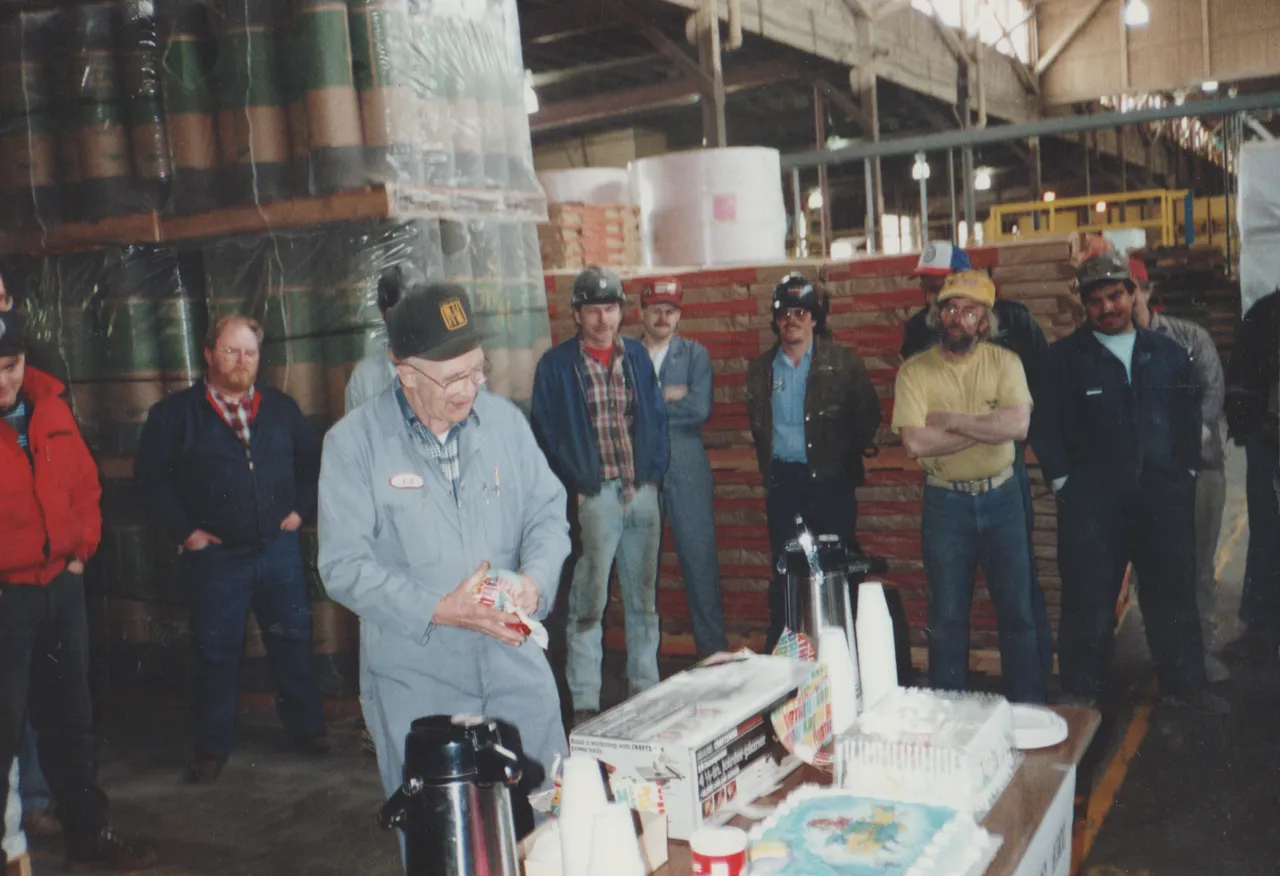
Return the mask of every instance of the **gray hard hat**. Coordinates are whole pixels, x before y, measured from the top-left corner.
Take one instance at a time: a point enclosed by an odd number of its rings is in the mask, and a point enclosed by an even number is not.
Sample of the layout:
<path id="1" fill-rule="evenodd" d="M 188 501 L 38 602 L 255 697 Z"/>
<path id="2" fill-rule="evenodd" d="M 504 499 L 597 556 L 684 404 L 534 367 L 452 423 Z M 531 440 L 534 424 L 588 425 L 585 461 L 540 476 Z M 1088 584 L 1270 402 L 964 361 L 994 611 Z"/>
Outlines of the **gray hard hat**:
<path id="1" fill-rule="evenodd" d="M 1077 286 L 1080 293 L 1085 294 L 1095 286 L 1106 283 L 1124 282 L 1132 288 L 1134 284 L 1128 261 L 1118 253 L 1108 252 L 1089 257 L 1077 267 Z"/>
<path id="2" fill-rule="evenodd" d="M 572 296 L 572 306 L 575 310 L 589 304 L 625 303 L 625 294 L 620 280 L 616 274 L 598 266 L 589 266 L 580 273 L 574 282 Z"/>

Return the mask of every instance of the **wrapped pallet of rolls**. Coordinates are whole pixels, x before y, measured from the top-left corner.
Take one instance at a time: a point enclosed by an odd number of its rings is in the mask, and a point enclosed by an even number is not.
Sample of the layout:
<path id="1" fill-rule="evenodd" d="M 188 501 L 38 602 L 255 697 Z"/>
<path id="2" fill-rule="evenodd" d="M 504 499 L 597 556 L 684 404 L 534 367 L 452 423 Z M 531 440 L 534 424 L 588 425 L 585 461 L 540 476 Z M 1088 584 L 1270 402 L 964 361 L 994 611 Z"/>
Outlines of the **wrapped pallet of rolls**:
<path id="1" fill-rule="evenodd" d="M 296 155 L 304 144 L 308 160 L 307 189 L 312 193 L 328 193 L 362 187 L 365 181 L 364 138 L 352 64 L 353 54 L 346 0 L 292 0 L 292 30 L 289 55 L 296 82 L 293 89 L 305 108 L 305 128 L 292 130 Z"/>
<path id="2" fill-rule="evenodd" d="M 54 79 L 59 100 L 60 148 L 65 204 L 76 219 L 93 221 L 137 211 L 142 206 L 135 186 L 117 56 L 117 17 L 114 3 L 90 3 L 65 8 L 54 38 L 56 47 Z"/>
<path id="3" fill-rule="evenodd" d="M 126 0 L 117 9 L 119 17 L 120 86 L 129 132 L 130 153 L 135 180 L 134 188 L 139 209 L 156 210 L 166 206 L 173 173 L 161 95 L 161 60 L 158 30 L 153 0 Z"/>
<path id="4" fill-rule="evenodd" d="M 54 110 L 55 104 L 50 65 L 51 43 L 58 18 L 56 13 L 45 11 L 22 11 L 0 17 L 0 229 L 17 231 L 57 224 L 62 210 L 57 162 L 57 139 Z"/>
<path id="5" fill-rule="evenodd" d="M 217 116 L 212 77 L 216 49 L 207 5 L 199 0 L 176 0 L 161 7 L 157 24 L 161 65 L 161 86 L 170 159 L 173 174 L 171 207 L 177 213 L 194 213 L 210 209 L 219 202 Z"/>
<path id="6" fill-rule="evenodd" d="M 298 193 L 291 185 L 291 150 L 286 99 L 289 93 L 282 53 L 284 35 L 282 24 L 287 20 L 285 0 L 220 0 L 213 7 L 218 50 L 215 77 L 217 84 L 219 161 L 223 183 L 232 203 L 257 203 L 273 201 Z"/>

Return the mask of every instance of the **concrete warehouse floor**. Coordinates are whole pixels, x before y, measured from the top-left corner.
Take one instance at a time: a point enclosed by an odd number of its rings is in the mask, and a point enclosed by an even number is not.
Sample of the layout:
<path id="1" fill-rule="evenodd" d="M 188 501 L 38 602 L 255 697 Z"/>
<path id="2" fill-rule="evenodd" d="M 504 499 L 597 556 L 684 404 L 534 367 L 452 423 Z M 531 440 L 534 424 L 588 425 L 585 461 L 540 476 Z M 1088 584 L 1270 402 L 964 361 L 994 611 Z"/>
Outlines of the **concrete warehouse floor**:
<path id="1" fill-rule="evenodd" d="M 1280 695 L 1275 672 L 1239 672 L 1221 688 L 1235 709 L 1228 719 L 1176 717 L 1150 706 L 1151 677 L 1139 613 L 1129 613 L 1122 631 L 1113 692 L 1106 703 L 1103 728 L 1080 773 L 1080 813 L 1089 815 L 1078 828 L 1077 846 L 1087 851 L 1080 873 L 1084 876 L 1267 876 L 1280 872 L 1280 779 Z M 153 872 L 167 876 L 290 874 L 391 876 L 400 872 L 397 842 L 374 823 L 382 798 L 372 757 L 361 754 L 355 719 L 334 722 L 335 755 L 319 763 L 289 754 L 274 714 L 257 712 L 242 719 L 240 748 L 220 782 L 210 787 L 190 787 L 179 781 L 188 743 L 186 711 L 174 705 L 148 705 L 117 709 L 102 719 L 102 783 L 111 796 L 116 827 L 155 844 L 164 863 Z M 1248 534 L 1243 515 L 1243 453 L 1229 459 L 1229 499 L 1220 555 L 1220 617 L 1226 641 L 1233 637 Z M 61 872 L 61 845 L 36 846 L 34 860 L 36 876 Z M 609 660 L 606 685 L 617 697 L 623 689 L 621 660 Z M 664 665 L 664 675 L 680 666 Z"/>

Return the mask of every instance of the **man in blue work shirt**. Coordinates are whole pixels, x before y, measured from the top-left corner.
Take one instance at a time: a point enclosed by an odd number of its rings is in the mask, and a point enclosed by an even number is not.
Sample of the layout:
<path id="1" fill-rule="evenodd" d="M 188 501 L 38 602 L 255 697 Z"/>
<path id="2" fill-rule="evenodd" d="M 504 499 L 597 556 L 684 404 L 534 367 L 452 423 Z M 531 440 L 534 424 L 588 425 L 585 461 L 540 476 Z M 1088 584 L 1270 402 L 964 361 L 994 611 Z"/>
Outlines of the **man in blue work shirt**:
<path id="1" fill-rule="evenodd" d="M 1201 437 L 1200 387 L 1189 355 L 1175 340 L 1134 324 L 1135 286 L 1126 260 L 1112 252 L 1083 261 L 1076 278 L 1089 321 L 1052 347 L 1032 417 L 1032 442 L 1058 502 L 1058 561 L 1063 584 L 1059 648 L 1062 689 L 1071 701 L 1096 704 L 1104 689 L 1114 649 L 1115 607 L 1128 562 L 1133 562 L 1143 581 L 1139 594 L 1150 650 L 1157 665 L 1163 704 L 1218 714 L 1228 711 L 1227 703 L 1207 689 L 1203 646 L 1196 602 L 1194 545 L 1195 475 L 1200 465 Z"/>
<path id="2" fill-rule="evenodd" d="M 712 472 L 702 437 L 702 428 L 712 412 L 713 376 L 709 353 L 703 345 L 675 334 L 681 318 L 682 300 L 680 281 L 674 277 L 647 282 L 641 294 L 642 341 L 652 360 L 667 409 L 671 449 L 669 469 L 664 477 L 661 504 L 664 518 L 670 526 L 684 584 L 696 650 L 699 659 L 727 648 L 715 532 Z"/>
<path id="3" fill-rule="evenodd" d="M 859 355 L 833 341 L 826 324 L 827 307 L 814 284 L 799 274 L 790 274 L 775 289 L 772 304 L 772 328 L 779 340 L 774 346 L 749 364 L 746 380 L 747 407 L 759 466 L 767 492 L 766 509 L 774 574 L 769 593 L 770 621 L 766 650 L 773 650 L 785 626 L 785 579 L 776 572 L 778 560 L 796 533 L 795 518 L 799 514 L 816 534 L 836 534 L 853 553 L 860 553 L 854 536 L 857 513 L 855 490 L 863 479 L 863 452 L 873 446 L 881 418 L 878 398 Z"/>

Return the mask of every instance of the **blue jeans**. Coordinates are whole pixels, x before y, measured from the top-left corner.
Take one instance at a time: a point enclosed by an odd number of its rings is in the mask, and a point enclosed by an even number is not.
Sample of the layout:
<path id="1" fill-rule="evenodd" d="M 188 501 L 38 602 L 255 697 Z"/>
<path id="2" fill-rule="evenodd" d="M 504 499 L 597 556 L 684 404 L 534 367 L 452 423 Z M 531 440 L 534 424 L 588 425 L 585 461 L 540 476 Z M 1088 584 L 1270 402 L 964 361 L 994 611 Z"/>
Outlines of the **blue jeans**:
<path id="1" fill-rule="evenodd" d="M 1033 542 L 1034 522 L 1034 514 L 1031 491 L 1031 481 L 1025 462 L 1026 445 L 1020 442 L 1015 444 L 1015 478 L 1020 484 L 1028 534 L 1029 553 L 1031 565 L 1032 605 L 1033 616 L 1036 624 L 1038 648 L 1044 673 L 1052 673 L 1054 646 L 1052 629 L 1048 616 L 1047 605 L 1043 590 L 1040 586 Z"/>
<path id="2" fill-rule="evenodd" d="M 931 687 L 946 690 L 965 690 L 967 681 L 970 615 L 976 566 L 981 563 L 997 616 L 1002 669 L 1007 697 L 1014 702 L 1045 702 L 1045 686 L 1032 603 L 1031 560 L 1021 483 L 1014 477 L 1001 486 L 984 494 L 971 495 L 933 486 L 925 486 L 922 523 L 923 561 L 929 585 L 929 678 Z"/>
<path id="3" fill-rule="evenodd" d="M 610 571 L 616 558 L 625 618 L 628 681 L 631 697 L 657 684 L 659 680 L 657 657 L 660 640 L 659 620 L 656 608 L 656 585 L 661 526 L 657 489 L 649 483 L 639 488 L 631 502 L 624 505 L 620 480 L 605 481 L 599 494 L 582 498 L 578 510 L 583 553 L 575 565 L 568 599 L 567 640 L 568 651 L 566 673 L 575 711 L 599 709 L 603 652 L 603 617 L 607 606 Z"/>
<path id="4" fill-rule="evenodd" d="M 19 766 L 19 789 L 24 812 L 31 812 L 49 808 L 52 803 L 52 794 L 39 762 L 37 735 L 28 718 L 25 723 L 18 754 Z"/>
<path id="5" fill-rule="evenodd" d="M 1280 509 L 1273 481 L 1278 461 L 1276 450 L 1264 440 L 1255 438 L 1246 444 L 1246 496 L 1249 532 L 1243 591 L 1239 613 L 1240 619 L 1254 632 L 1280 636 Z"/>
<path id="6" fill-rule="evenodd" d="M 262 631 L 269 667 L 278 689 L 277 710 L 286 731 L 294 741 L 303 741 L 324 731 L 321 700 L 311 664 L 311 613 L 297 532 L 283 532 L 263 549 L 226 548 L 213 544 L 201 551 L 184 553 L 184 567 L 189 587 L 193 670 L 192 708 L 195 727 L 195 748 L 197 756 L 224 759 L 234 750 L 238 694 L 238 671 L 243 650 L 247 616 L 251 606 Z"/>

